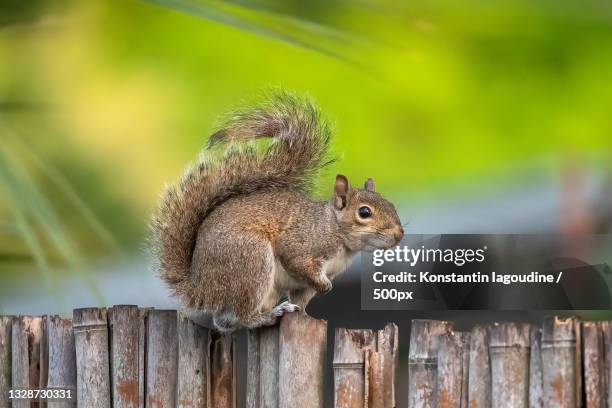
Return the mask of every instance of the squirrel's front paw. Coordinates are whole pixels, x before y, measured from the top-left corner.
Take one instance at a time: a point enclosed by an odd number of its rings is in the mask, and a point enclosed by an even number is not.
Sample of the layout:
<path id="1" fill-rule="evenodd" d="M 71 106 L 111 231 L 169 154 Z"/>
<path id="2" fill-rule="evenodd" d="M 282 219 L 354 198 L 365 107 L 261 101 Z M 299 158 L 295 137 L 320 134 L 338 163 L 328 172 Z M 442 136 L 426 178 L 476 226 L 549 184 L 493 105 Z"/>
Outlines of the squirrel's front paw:
<path id="1" fill-rule="evenodd" d="M 283 302 L 272 309 L 272 314 L 277 317 L 281 317 L 282 316 L 286 313 L 290 313 L 298 311 L 302 310 L 301 309 L 301 307 L 297 305 L 291 303 L 287 301 Z"/>
<path id="2" fill-rule="evenodd" d="M 318 293 L 323 294 L 328 293 L 332 288 L 332 282 L 326 277 L 321 277 L 316 283 L 316 289 Z"/>

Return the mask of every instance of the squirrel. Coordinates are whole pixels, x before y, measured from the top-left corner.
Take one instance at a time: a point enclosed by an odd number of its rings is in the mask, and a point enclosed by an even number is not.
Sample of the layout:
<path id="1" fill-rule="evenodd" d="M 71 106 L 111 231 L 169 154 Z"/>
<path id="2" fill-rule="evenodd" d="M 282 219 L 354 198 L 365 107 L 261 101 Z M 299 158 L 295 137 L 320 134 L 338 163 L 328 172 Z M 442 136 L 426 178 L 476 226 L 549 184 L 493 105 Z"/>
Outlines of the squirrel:
<path id="1" fill-rule="evenodd" d="M 313 102 L 285 91 L 277 91 L 259 105 L 235 113 L 223 127 L 211 136 L 198 163 L 188 168 L 179 183 L 166 189 L 151 223 L 153 251 L 157 259 L 159 275 L 186 308 L 211 315 L 214 328 L 222 332 L 229 332 L 241 327 L 253 328 L 273 324 L 286 312 L 303 311 L 314 295 L 330 292 L 333 278 L 346 269 L 351 256 L 362 250 L 370 251 L 392 247 L 402 239 L 404 231 L 394 206 L 377 193 L 372 178 L 366 181 L 363 189 L 353 188 L 345 175 L 337 174 L 331 199 L 321 202 L 309 198 L 314 176 L 331 161 L 328 156 L 331 135 L 330 128 Z M 210 161 L 211 149 L 226 144 L 226 151 L 222 160 Z M 273 138 L 264 150 L 248 142 L 260 138 Z"/>

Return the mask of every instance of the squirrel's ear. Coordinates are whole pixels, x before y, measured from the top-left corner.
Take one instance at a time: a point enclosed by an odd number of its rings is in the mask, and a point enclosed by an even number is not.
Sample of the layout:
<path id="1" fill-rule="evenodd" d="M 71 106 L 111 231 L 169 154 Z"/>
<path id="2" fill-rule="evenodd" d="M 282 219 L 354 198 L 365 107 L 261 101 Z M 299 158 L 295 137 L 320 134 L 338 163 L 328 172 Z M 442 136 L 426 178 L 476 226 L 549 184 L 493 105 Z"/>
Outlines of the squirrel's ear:
<path id="1" fill-rule="evenodd" d="M 375 184 L 372 178 L 368 178 L 365 183 L 364 186 L 365 190 L 371 192 L 375 192 Z"/>
<path id="2" fill-rule="evenodd" d="M 334 205 L 336 209 L 340 210 L 346 207 L 348 192 L 349 194 L 350 186 L 348 180 L 344 175 L 338 174 L 336 177 L 334 189 Z"/>

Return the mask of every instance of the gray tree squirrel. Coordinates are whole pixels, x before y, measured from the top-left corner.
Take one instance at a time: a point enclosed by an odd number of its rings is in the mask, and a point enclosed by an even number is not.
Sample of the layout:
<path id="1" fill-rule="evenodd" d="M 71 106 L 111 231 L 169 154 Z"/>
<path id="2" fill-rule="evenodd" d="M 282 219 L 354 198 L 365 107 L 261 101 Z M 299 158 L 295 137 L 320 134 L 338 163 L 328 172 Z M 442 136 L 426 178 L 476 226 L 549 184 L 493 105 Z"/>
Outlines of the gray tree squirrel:
<path id="1" fill-rule="evenodd" d="M 284 312 L 303 311 L 314 295 L 331 291 L 333 278 L 346 269 L 350 257 L 359 251 L 387 248 L 397 244 L 403 238 L 403 228 L 393 205 L 375 192 L 374 182 L 368 178 L 363 189 L 352 188 L 345 176 L 337 175 L 331 200 L 316 202 L 308 196 L 314 176 L 329 162 L 330 127 L 312 101 L 279 90 L 258 106 L 238 112 L 218 131 L 211 136 L 199 162 L 187 169 L 180 182 L 166 189 L 152 223 L 152 242 L 161 278 L 187 308 L 211 315 L 214 326 L 220 331 L 231 331 L 241 326 L 252 328 L 273 324 Z M 211 161 L 210 149 L 221 144 L 227 144 L 223 160 Z M 263 152 L 248 141 L 265 137 L 274 139 Z"/>

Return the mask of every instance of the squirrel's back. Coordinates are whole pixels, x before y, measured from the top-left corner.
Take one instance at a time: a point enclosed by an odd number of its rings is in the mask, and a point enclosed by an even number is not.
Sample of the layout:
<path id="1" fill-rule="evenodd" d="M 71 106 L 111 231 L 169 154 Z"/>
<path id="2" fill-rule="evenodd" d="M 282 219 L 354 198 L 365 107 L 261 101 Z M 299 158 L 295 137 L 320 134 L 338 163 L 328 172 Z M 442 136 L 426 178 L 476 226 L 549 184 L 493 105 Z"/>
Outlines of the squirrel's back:
<path id="1" fill-rule="evenodd" d="M 200 161 L 187 169 L 181 180 L 175 185 L 169 187 L 161 198 L 159 208 L 152 221 L 152 247 L 157 260 L 160 277 L 176 292 L 177 285 L 189 277 L 199 227 L 210 212 L 230 198 L 265 191 L 293 190 L 307 192 L 316 173 L 330 161 L 327 156 L 330 139 L 330 131 L 327 122 L 322 119 L 316 106 L 309 100 L 282 91 L 275 93 L 262 103 L 252 108 L 237 112 L 221 129 L 212 135 Z M 232 142 L 239 142 L 229 147 L 221 161 L 210 160 L 210 150 L 213 146 Z M 273 143 L 263 152 L 242 142 L 265 137 L 274 138 Z"/>

